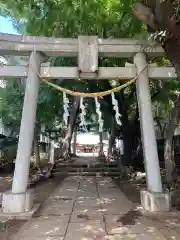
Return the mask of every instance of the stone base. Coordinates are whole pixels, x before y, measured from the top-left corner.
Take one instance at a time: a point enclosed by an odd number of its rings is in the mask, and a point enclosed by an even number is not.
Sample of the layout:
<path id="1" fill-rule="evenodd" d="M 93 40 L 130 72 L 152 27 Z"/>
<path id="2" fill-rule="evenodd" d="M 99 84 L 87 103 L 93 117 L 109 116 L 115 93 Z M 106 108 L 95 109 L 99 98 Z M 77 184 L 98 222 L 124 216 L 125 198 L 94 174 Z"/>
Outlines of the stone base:
<path id="1" fill-rule="evenodd" d="M 10 191 L 3 193 L 2 202 L 2 212 L 5 213 L 9 213 L 7 214 L 14 213 L 22 213 L 30 211 L 33 207 L 34 196 L 34 192 L 31 188 L 30 190 L 27 190 L 27 192 L 20 194 L 15 194 Z"/>
<path id="2" fill-rule="evenodd" d="M 159 193 L 151 192 L 146 190 L 142 190 L 140 194 L 141 194 L 141 204 L 144 212 L 154 213 L 157 212 L 166 212 L 171 210 L 171 197 L 170 193 Z"/>
<path id="3" fill-rule="evenodd" d="M 0 219 L 12 219 L 23 220 L 27 220 L 31 219 L 34 214 L 38 211 L 41 206 L 40 204 L 34 204 L 33 208 L 31 208 L 31 210 L 27 212 L 17 213 L 6 213 L 2 212 L 2 209 L 0 209 Z"/>

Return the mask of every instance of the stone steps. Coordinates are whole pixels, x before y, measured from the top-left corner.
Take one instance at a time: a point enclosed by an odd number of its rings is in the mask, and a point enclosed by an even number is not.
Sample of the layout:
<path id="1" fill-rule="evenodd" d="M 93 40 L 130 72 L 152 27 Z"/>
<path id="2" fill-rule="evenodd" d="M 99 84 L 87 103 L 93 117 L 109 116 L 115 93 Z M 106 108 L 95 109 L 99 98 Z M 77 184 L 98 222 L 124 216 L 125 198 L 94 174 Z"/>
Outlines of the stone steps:
<path id="1" fill-rule="evenodd" d="M 120 172 L 102 172 L 104 171 L 100 172 L 69 172 L 63 171 L 65 172 L 52 172 L 52 176 L 109 176 L 111 177 L 116 176 L 120 176 Z"/>
<path id="2" fill-rule="evenodd" d="M 56 175 L 65 176 L 113 176 L 118 176 L 120 175 L 120 171 L 116 162 L 108 162 L 110 163 L 104 162 L 91 163 L 89 164 L 85 163 L 70 162 L 72 163 L 63 162 L 59 162 L 57 163 L 56 163 L 52 171 L 52 176 L 58 176 Z"/>
<path id="3" fill-rule="evenodd" d="M 108 167 L 100 168 L 86 168 L 80 167 L 76 168 L 68 167 L 60 167 L 60 166 L 55 168 L 51 171 L 54 172 L 65 172 L 63 171 L 70 172 L 78 172 L 76 173 L 81 172 L 110 172 L 108 171 L 113 172 L 119 172 L 119 169 L 117 167 L 107 168 Z"/>
<path id="4" fill-rule="evenodd" d="M 85 164 L 69 163 L 65 163 L 59 162 L 58 164 L 58 161 L 55 165 L 56 169 L 57 167 L 61 167 L 64 168 L 62 167 L 77 168 L 104 168 L 109 167 L 107 168 L 115 167 L 115 168 L 117 167 L 117 163 L 101 163 L 89 164 Z"/>

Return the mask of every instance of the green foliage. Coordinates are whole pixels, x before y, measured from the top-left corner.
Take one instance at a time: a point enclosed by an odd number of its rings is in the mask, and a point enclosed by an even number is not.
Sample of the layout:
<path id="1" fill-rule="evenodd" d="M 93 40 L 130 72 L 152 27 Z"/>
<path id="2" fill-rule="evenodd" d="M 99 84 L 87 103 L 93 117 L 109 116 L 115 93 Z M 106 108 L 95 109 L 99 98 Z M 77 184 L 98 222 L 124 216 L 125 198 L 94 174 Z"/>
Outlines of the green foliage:
<path id="1" fill-rule="evenodd" d="M 1 14 L 12 19 L 14 26 L 21 33 L 32 35 L 54 37 L 69 37 L 73 38 L 79 35 L 97 35 L 101 38 L 147 38 L 147 32 L 144 26 L 132 15 L 132 6 L 137 0 L 39 0 L 35 1 L 29 0 L 1 0 Z M 45 124 L 51 126 L 56 122 L 61 122 L 63 109 L 62 108 L 62 94 L 43 84 L 41 84 L 37 113 L 37 124 Z M 93 92 L 106 90 L 114 86 L 122 84 L 122 82 L 117 81 L 77 81 L 68 80 L 61 82 L 63 86 L 76 91 Z M 6 96 L 2 97 L 6 99 L 3 108 L 3 114 L 19 121 L 22 105 L 23 94 L 19 85 L 19 89 L 10 89 Z M 155 83 L 151 84 L 152 93 L 161 88 L 161 93 L 156 100 L 162 104 L 167 103 L 168 106 L 172 92 L 180 88 L 176 81 L 171 81 L 170 84 L 165 83 L 161 83 L 161 86 Z M 135 93 L 135 88 L 131 86 L 123 90 L 124 102 L 128 107 L 127 111 L 129 115 L 133 117 L 137 106 Z M 53 57 L 47 60 L 54 66 L 77 66 L 77 58 L 61 58 Z M 100 66 L 123 66 L 126 60 L 110 58 L 100 58 Z M 106 128 L 110 127 L 111 110 L 104 98 L 101 102 Z M 86 99 L 85 101 L 88 106 L 89 111 L 87 116 L 88 120 L 96 121 L 94 105 L 94 101 Z M 161 67 L 170 63 L 165 59 L 161 58 L 158 62 Z M 158 38 L 164 36 L 164 33 L 155 36 Z"/>
<path id="2" fill-rule="evenodd" d="M 7 84 L 6 88 L 0 88 L 1 100 L 0 115 L 2 119 L 4 124 L 9 127 L 12 131 L 17 133 L 19 132 L 20 122 L 22 112 L 24 95 L 24 85 L 22 85 L 19 81 L 13 80 L 15 84 L 10 84 L 13 82 L 7 82 Z M 52 89 L 46 85 L 42 84 L 40 87 L 38 100 L 37 111 L 37 116 L 36 120 L 37 126 L 40 126 L 41 124 L 45 124 L 50 127 L 52 127 L 55 122 L 62 118 L 62 94 Z"/>
<path id="3" fill-rule="evenodd" d="M 18 31 L 30 35 L 34 35 L 54 37 L 76 37 L 79 35 L 97 35 L 104 38 L 111 38 L 132 37 L 136 34 L 140 33 L 142 29 L 141 23 L 135 19 L 131 13 L 132 4 L 136 1 L 118 0 L 72 0 L 45 0 L 33 1 L 27 0 L 23 1 L 19 0 L 16 1 L 10 0 L 1 1 L 1 13 L 5 16 L 11 17 L 14 24 Z M 42 84 L 38 105 L 37 119 L 39 123 L 53 124 L 51 123 L 59 118 L 59 122 L 62 115 L 62 103 L 60 94 Z M 85 82 L 68 80 L 63 82 L 63 86 L 73 90 L 84 91 L 93 91 L 91 92 L 106 90 L 112 86 L 102 81 L 86 81 Z M 53 66 L 76 66 L 77 62 L 76 59 L 70 58 L 50 58 L 49 60 Z M 112 59 L 101 59 L 101 64 L 107 66 L 113 66 L 122 64 L 122 60 Z M 94 119 L 91 115 L 95 116 L 94 101 L 88 101 L 89 107 L 91 110 L 87 116 L 89 120 Z M 108 120 L 109 113 L 106 105 L 104 114 L 104 118 Z M 105 124 L 109 126 L 109 121 Z"/>
<path id="4" fill-rule="evenodd" d="M 136 1 L 118 0 L 84 0 L 86 1 L 78 0 L 48 0 L 50 1 L 45 0 L 33 1 L 27 0 L 23 1 L 19 0 L 15 1 L 11 0 L 5 1 L 5 0 L 1 2 L 1 8 L 3 13 L 16 19 L 16 21 L 24 22 L 25 28 L 25 32 L 29 34 L 62 37 L 76 37 L 81 34 L 95 34 L 101 37 L 118 37 L 133 36 L 134 33 L 141 30 L 140 23 L 135 19 L 131 13 L 132 4 Z"/>
<path id="5" fill-rule="evenodd" d="M 23 99 L 24 97 L 24 90 L 21 84 L 12 84 L 13 82 L 5 83 L 7 84 L 5 88 L 0 88 L 1 104 L 0 111 L 0 115 L 5 126 L 8 126 L 12 131 L 17 133 L 19 130 L 19 125 L 21 116 Z M 15 80 L 10 80 L 13 81 Z"/>
<path id="6" fill-rule="evenodd" d="M 179 22 L 180 20 L 180 5 L 179 1 L 174 1 L 172 2 L 175 12 L 174 16 L 176 20 L 176 22 Z"/>
<path id="7" fill-rule="evenodd" d="M 40 89 L 38 99 L 37 111 L 37 115 L 36 120 L 37 118 L 37 123 L 39 126 L 43 124 L 51 128 L 55 123 L 60 122 L 60 120 L 62 117 L 63 112 L 62 111 L 62 94 L 53 89 L 46 85 L 42 84 L 40 87 Z"/>

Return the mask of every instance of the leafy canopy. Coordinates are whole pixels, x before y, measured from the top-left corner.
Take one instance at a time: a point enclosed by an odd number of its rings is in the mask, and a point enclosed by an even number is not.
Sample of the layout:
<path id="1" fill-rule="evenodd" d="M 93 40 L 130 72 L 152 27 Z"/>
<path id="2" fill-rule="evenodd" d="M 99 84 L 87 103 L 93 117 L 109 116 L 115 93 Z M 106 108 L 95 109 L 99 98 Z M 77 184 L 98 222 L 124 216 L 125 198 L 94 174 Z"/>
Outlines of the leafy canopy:
<path id="1" fill-rule="evenodd" d="M 61 37 L 76 37 L 79 35 L 97 35 L 103 38 L 131 38 L 146 35 L 147 33 L 145 27 L 132 15 L 132 6 L 137 0 L 36 0 L 38 1 L 32 0 L 1 0 L 1 14 L 10 18 L 18 31 L 25 34 L 38 36 Z M 62 118 L 62 94 L 56 92 L 45 85 L 41 85 L 40 93 L 39 97 L 37 119 L 39 123 L 51 124 L 57 120 L 60 122 Z M 74 81 L 70 80 L 61 82 L 64 86 L 74 90 L 83 91 L 101 91 L 109 88 L 115 83 L 104 81 Z M 51 65 L 58 66 L 73 66 L 77 65 L 76 59 L 72 58 L 50 58 Z M 134 97 L 131 93 L 133 88 L 130 87 L 123 92 L 124 96 L 124 100 L 129 107 L 129 112 L 134 111 L 135 107 L 134 102 L 136 101 Z M 111 59 L 103 58 L 99 60 L 101 66 L 121 66 L 125 61 L 121 59 Z M 10 108 L 14 113 L 8 113 L 15 116 L 19 119 L 19 111 L 14 109 L 18 108 L 18 104 L 14 107 L 10 100 L 7 100 L 6 106 L 11 106 Z M 110 121 L 110 113 L 106 104 L 103 108 L 105 121 L 108 128 Z M 15 89 L 11 92 L 10 90 L 5 99 L 9 99 L 11 95 L 20 97 L 22 93 Z M 91 110 L 93 116 L 95 112 L 93 104 L 90 101 L 89 107 Z M 173 87 L 177 84 L 168 85 L 168 89 Z M 151 86 L 153 88 L 157 88 L 156 84 Z M 88 114 L 88 118 L 91 118 L 91 114 Z M 116 85 L 121 83 L 116 81 Z M 168 90 L 164 92 L 168 94 Z M 2 110 L 6 112 L 8 110 Z M 116 95 L 118 96 L 122 93 Z"/>

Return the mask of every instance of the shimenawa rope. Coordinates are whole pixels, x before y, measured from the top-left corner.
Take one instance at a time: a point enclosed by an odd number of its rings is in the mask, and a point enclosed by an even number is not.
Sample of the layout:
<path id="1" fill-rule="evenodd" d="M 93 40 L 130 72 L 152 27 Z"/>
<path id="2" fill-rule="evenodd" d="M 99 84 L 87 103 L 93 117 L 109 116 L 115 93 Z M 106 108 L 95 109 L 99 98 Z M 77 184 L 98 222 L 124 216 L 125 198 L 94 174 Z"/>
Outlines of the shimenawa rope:
<path id="1" fill-rule="evenodd" d="M 30 68 L 34 71 L 41 80 L 43 82 L 59 91 L 64 92 L 67 94 L 74 96 L 87 97 L 93 97 L 91 98 L 98 97 L 102 97 L 108 95 L 112 93 L 117 92 L 130 85 L 136 81 L 139 76 L 145 69 L 148 65 L 148 62 L 141 70 L 134 79 L 131 80 L 124 84 L 117 87 L 113 88 L 109 90 L 99 92 L 89 93 L 73 91 L 62 87 L 58 85 L 54 84 L 43 78 L 40 75 L 33 67 L 32 64 L 29 64 Z"/>

